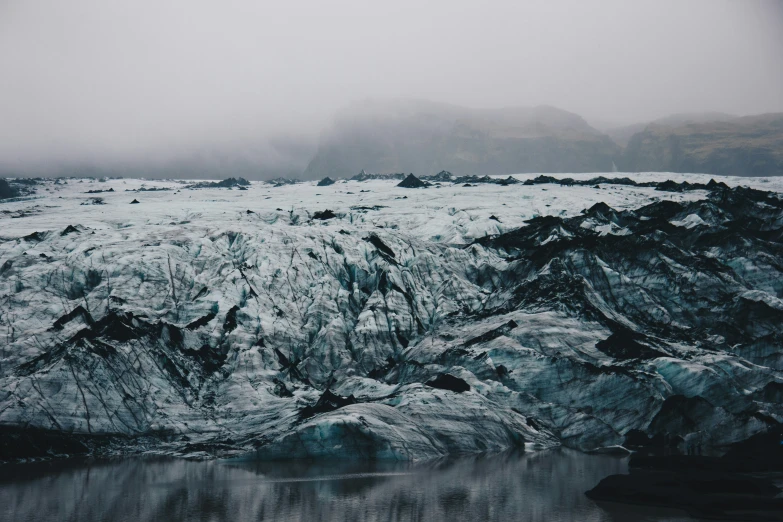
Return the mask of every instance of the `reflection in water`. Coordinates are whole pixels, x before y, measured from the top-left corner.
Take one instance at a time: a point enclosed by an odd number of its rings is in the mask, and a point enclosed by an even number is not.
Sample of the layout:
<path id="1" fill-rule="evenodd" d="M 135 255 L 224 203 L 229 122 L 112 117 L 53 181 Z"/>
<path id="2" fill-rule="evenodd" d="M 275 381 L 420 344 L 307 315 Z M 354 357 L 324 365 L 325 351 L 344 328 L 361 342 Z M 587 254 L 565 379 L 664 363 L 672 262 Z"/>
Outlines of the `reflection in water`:
<path id="1" fill-rule="evenodd" d="M 254 521 L 271 520 L 314 521 L 415 520 L 422 521 L 495 520 L 542 521 L 675 521 L 689 520 L 679 513 L 651 513 L 647 509 L 595 504 L 583 494 L 607 475 L 627 472 L 627 459 L 608 456 L 593 456 L 562 450 L 524 454 L 509 454 L 423 463 L 287 462 L 231 462 L 136 458 L 88 463 L 66 462 L 0 466 L 0 521 L 132 521 L 153 520 Z"/>

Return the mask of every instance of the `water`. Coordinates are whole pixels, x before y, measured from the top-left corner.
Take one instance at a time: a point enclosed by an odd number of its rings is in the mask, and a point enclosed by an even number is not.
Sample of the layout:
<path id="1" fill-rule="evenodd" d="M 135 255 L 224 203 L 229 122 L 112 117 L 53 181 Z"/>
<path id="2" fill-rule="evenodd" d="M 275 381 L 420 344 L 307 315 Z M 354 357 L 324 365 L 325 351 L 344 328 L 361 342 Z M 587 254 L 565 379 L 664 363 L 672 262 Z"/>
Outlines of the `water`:
<path id="1" fill-rule="evenodd" d="M 509 454 L 414 464 L 402 463 L 291 462 L 275 463 L 173 460 L 169 459 L 131 458 L 97 462 L 68 461 L 0 466 L 0 521 L 165 521 L 184 520 L 207 521 L 408 521 L 445 521 L 478 520 L 555 522 L 560 521 L 601 522 L 638 521 L 679 522 L 689 520 L 683 513 L 609 504 L 598 505 L 583 494 L 607 475 L 627 472 L 627 458 L 583 455 L 566 449 L 524 454 Z"/>

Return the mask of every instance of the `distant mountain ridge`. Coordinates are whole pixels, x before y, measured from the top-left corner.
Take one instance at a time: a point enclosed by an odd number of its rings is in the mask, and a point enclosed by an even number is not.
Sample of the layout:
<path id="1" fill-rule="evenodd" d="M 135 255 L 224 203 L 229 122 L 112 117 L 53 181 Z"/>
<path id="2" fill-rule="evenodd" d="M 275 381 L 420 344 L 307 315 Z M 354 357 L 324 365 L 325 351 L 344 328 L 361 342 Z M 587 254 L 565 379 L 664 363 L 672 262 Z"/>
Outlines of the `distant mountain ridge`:
<path id="1" fill-rule="evenodd" d="M 362 170 L 381 173 L 406 172 L 428 175 L 445 169 L 457 175 L 545 172 L 606 172 L 611 170 L 688 172 L 727 175 L 765 176 L 783 174 L 783 113 L 741 117 L 719 112 L 674 114 L 651 122 L 600 131 L 592 127 L 579 115 L 550 106 L 491 109 L 474 109 L 420 100 L 368 100 L 349 106 L 338 113 L 333 124 L 323 132 L 318 150 L 304 172 L 304 179 L 327 177 L 346 178 Z"/>
<path id="2" fill-rule="evenodd" d="M 500 109 L 473 109 L 419 100 L 396 100 L 392 101 L 367 101 L 355 104 L 338 113 L 333 125 L 324 132 L 318 151 L 303 174 L 307 178 L 326 176 L 344 177 L 364 169 L 375 172 L 413 172 L 423 174 L 435 173 L 444 169 L 459 175 L 479 173 L 484 174 L 501 174 L 513 172 L 582 172 L 611 170 L 613 159 L 620 156 L 620 148 L 576 114 L 548 106 Z"/>
<path id="3" fill-rule="evenodd" d="M 638 171 L 663 171 L 755 176 L 783 175 L 783 113 L 741 117 L 727 120 L 669 125 L 651 124 L 631 137 L 618 164 L 622 170 Z"/>
<path id="4" fill-rule="evenodd" d="M 237 142 L 213 143 L 185 150 L 166 159 L 152 155 L 132 161 L 108 163 L 64 163 L 35 168 L 0 163 L 0 178 L 41 177 L 142 177 L 150 179 L 224 179 L 238 176 L 250 180 L 292 180 L 347 179 L 364 170 L 373 176 L 412 173 L 421 178 L 446 170 L 458 177 L 534 173 L 627 172 L 651 171 L 748 176 L 783 175 L 783 112 L 741 117 L 719 112 L 673 114 L 653 121 L 617 127 L 597 122 L 594 126 L 577 114 L 549 106 L 476 109 L 423 100 L 395 99 L 391 100 L 368 100 L 350 105 L 339 112 L 317 139 L 313 129 L 297 134 L 282 134 Z"/>
<path id="5" fill-rule="evenodd" d="M 652 124 L 662 126 L 679 126 L 688 124 L 727 121 L 738 118 L 738 116 L 720 112 L 704 112 L 700 113 L 678 113 L 651 121 L 636 123 L 619 127 L 602 128 L 602 130 L 616 143 L 625 149 L 631 138 L 636 134 L 645 130 L 647 126 Z"/>

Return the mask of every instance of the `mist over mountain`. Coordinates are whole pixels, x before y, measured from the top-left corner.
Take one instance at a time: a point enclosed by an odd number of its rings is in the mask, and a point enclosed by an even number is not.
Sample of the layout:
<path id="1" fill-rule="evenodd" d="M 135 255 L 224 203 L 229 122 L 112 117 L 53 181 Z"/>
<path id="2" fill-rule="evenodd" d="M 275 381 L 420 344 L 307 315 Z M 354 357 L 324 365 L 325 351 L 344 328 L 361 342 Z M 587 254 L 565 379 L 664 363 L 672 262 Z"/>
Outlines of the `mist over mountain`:
<path id="1" fill-rule="evenodd" d="M 623 170 L 642 171 L 664 171 L 753 176 L 783 175 L 783 113 L 777 113 L 722 120 L 687 123 L 679 125 L 652 124 L 631 137 L 619 165 Z"/>
<path id="2" fill-rule="evenodd" d="M 758 176 L 783 174 L 783 113 L 738 117 L 720 112 L 682 113 L 628 126 L 600 131 L 592 127 L 579 115 L 549 106 L 496 109 L 473 109 L 420 100 L 374 100 L 354 104 L 339 112 L 334 121 L 323 133 L 318 151 L 306 169 L 304 177 L 310 179 L 326 176 L 347 177 L 363 169 L 372 172 L 410 172 L 432 174 L 444 169 L 459 175 L 546 172 L 606 172 L 617 168 L 627 171 L 653 171 Z"/>
<path id="3" fill-rule="evenodd" d="M 662 126 L 677 126 L 695 123 L 702 123 L 718 121 L 727 121 L 737 118 L 737 116 L 719 112 L 703 112 L 701 113 L 682 113 L 674 114 L 648 122 L 640 122 L 628 125 L 620 126 L 595 126 L 600 130 L 605 133 L 616 143 L 622 147 L 626 147 L 631 138 L 637 133 L 644 131 L 647 126 L 651 124 Z"/>
<path id="4" fill-rule="evenodd" d="M 584 172 L 612 170 L 612 161 L 621 151 L 609 138 L 593 128 L 580 116 L 551 106 L 523 107 L 500 109 L 473 109 L 421 100 L 399 100 L 385 101 L 369 100 L 354 104 L 338 113 L 332 125 L 323 134 L 318 151 L 305 172 L 306 179 L 324 176 L 344 177 L 364 169 L 375 172 L 412 172 L 430 174 L 444 169 L 457 174 L 494 174 L 536 172 Z"/>
<path id="5" fill-rule="evenodd" d="M 440 0 L 426 3 L 307 2 L 297 5 L 261 2 L 135 2 L 131 4 L 75 0 L 68 2 L 0 2 L 0 176 L 96 176 L 269 179 L 284 176 L 354 175 L 360 170 L 404 170 L 421 175 L 446 169 L 464 173 L 609 170 L 632 135 L 666 114 L 691 116 L 665 125 L 724 120 L 726 115 L 692 118 L 715 110 L 738 116 L 783 112 L 783 68 L 779 67 L 783 42 L 783 5 L 779 1 L 675 0 L 606 0 L 594 4 L 569 0 L 526 2 L 496 1 L 491 5 Z M 380 102 L 391 106 L 384 109 L 355 101 L 369 98 L 380 100 L 433 100 L 429 102 Z"/>
<path id="6" fill-rule="evenodd" d="M 343 107 L 326 126 L 293 132 L 283 132 L 241 140 L 212 140 L 165 155 L 150 152 L 122 160 L 65 161 L 35 165 L 0 162 L 0 177 L 62 176 L 137 177 L 152 179 L 223 179 L 237 176 L 252 180 L 267 180 L 282 177 L 295 179 L 348 178 L 359 172 L 434 174 L 445 169 L 457 175 L 489 174 L 606 172 L 617 169 L 630 172 L 647 171 L 758 176 L 783 175 L 783 112 L 740 117 L 721 112 L 681 113 L 622 127 L 591 126 L 582 116 L 553 106 L 494 108 L 470 108 L 427 100 L 398 98 L 364 100 Z"/>

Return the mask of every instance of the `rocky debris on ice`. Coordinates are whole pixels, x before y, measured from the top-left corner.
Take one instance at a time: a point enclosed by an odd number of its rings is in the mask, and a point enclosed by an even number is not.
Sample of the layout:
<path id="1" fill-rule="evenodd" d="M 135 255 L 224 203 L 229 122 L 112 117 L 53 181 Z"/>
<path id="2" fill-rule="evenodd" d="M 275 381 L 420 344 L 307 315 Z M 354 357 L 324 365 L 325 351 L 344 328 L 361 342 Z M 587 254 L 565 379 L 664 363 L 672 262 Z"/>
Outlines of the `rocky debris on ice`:
<path id="1" fill-rule="evenodd" d="M 478 177 L 480 176 L 470 175 L 472 176 L 463 176 L 450 180 L 451 181 L 456 184 L 463 184 L 466 186 L 470 185 L 471 186 L 478 184 L 494 184 L 504 186 L 521 183 L 519 180 L 510 176 L 504 178 L 485 176 Z"/>
<path id="2" fill-rule="evenodd" d="M 331 209 L 327 209 L 323 211 L 317 211 L 313 213 L 313 219 L 320 220 L 327 220 L 332 219 L 337 217 L 335 213 Z"/>
<path id="3" fill-rule="evenodd" d="M 279 177 L 265 182 L 267 184 L 273 185 L 275 187 L 281 187 L 289 185 L 294 185 L 302 182 L 295 179 L 283 177 Z"/>
<path id="4" fill-rule="evenodd" d="M 407 176 L 403 173 L 368 173 L 363 169 L 360 173 L 352 177 L 350 181 L 358 181 L 362 182 L 372 180 L 402 180 Z"/>
<path id="5" fill-rule="evenodd" d="M 437 174 L 430 176 L 423 176 L 422 179 L 432 182 L 452 182 L 454 176 L 450 172 L 443 170 Z"/>
<path id="6" fill-rule="evenodd" d="M 200 182 L 188 185 L 183 188 L 193 189 L 216 188 L 243 188 L 249 186 L 250 182 L 241 177 L 238 178 L 230 177 L 223 180 L 215 182 Z"/>

